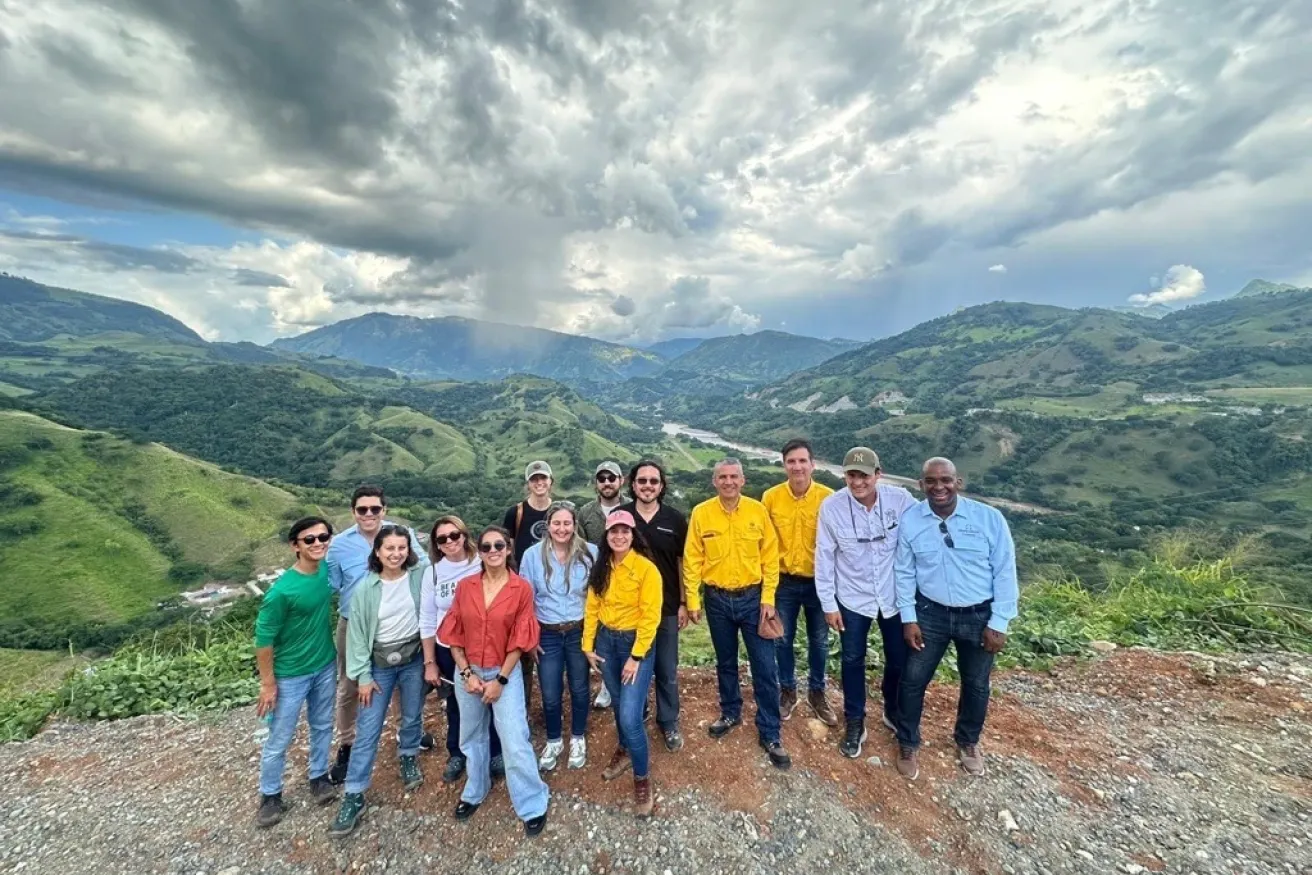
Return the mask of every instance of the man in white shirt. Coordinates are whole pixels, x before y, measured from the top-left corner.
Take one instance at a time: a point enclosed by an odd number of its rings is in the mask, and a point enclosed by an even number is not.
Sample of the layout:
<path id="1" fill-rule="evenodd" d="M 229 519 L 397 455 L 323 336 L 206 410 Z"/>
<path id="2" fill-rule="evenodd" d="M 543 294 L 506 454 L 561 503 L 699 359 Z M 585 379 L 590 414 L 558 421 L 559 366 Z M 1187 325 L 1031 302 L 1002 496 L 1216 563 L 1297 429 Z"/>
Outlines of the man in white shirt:
<path id="1" fill-rule="evenodd" d="M 816 590 L 828 625 L 841 635 L 841 672 L 846 730 L 839 752 L 850 758 L 859 757 L 865 739 L 866 687 L 865 667 L 870 627 L 878 622 L 883 646 L 884 668 L 881 686 L 883 697 L 883 722 L 891 731 L 896 716 L 898 690 L 907 653 L 896 596 L 894 573 L 898 523 L 903 513 L 917 503 L 913 496 L 902 487 L 879 483 L 881 471 L 877 454 L 871 448 L 855 447 L 844 456 L 843 467 L 847 486 L 824 500 L 820 506 L 815 557 Z"/>

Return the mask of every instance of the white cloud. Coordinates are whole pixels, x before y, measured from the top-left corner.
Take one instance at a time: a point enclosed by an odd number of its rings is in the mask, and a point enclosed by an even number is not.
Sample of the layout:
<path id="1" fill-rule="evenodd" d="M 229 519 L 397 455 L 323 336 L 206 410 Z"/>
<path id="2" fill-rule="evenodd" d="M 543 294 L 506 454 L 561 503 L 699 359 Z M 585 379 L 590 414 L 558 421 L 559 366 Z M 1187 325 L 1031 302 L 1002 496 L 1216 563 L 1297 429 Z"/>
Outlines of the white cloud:
<path id="1" fill-rule="evenodd" d="M 988 272 L 992 273 L 1003 274 L 1007 273 L 1007 268 L 1005 264 L 998 263 L 993 265 L 988 268 Z"/>
<path id="2" fill-rule="evenodd" d="M 1178 264 L 1168 269 L 1159 288 L 1151 292 L 1131 295 L 1128 300 L 1136 306 L 1147 306 L 1189 300 L 1197 297 L 1206 291 L 1205 276 L 1193 266 Z"/>

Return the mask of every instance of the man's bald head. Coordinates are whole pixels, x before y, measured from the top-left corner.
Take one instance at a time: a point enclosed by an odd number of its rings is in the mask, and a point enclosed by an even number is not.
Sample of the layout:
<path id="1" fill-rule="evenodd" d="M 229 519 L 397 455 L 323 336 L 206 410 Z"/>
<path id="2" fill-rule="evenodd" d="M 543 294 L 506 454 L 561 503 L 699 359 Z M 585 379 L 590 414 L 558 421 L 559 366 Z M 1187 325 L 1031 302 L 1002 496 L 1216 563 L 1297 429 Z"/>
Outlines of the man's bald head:
<path id="1" fill-rule="evenodd" d="M 945 457 L 934 457 L 927 460 L 922 467 L 922 477 L 928 474 L 932 467 L 940 469 L 945 473 L 949 473 L 956 478 L 957 470 L 953 461 Z"/>
<path id="2" fill-rule="evenodd" d="M 920 482 L 920 487 L 934 512 L 945 519 L 956 509 L 958 491 L 962 484 L 954 463 L 949 459 L 942 457 L 935 457 L 926 461 L 922 467 L 922 476 Z"/>

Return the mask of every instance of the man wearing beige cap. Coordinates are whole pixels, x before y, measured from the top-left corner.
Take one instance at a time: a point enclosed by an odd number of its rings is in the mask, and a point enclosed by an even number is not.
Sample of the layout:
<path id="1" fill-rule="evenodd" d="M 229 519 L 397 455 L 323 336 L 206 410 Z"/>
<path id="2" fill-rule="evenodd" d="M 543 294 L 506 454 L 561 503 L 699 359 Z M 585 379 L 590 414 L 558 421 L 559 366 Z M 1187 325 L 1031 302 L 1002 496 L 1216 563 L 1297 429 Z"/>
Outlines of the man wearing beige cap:
<path id="1" fill-rule="evenodd" d="M 594 482 L 597 498 L 582 506 L 578 513 L 579 525 L 586 540 L 599 547 L 605 535 L 605 526 L 608 515 L 622 505 L 621 489 L 624 484 L 624 477 L 620 465 L 614 461 L 603 461 L 594 471 Z"/>
<path id="2" fill-rule="evenodd" d="M 883 644 L 884 666 L 881 688 L 883 695 L 883 723 L 892 730 L 897 713 L 897 696 L 907 653 L 897 601 L 894 574 L 899 519 L 917 502 L 905 488 L 879 483 L 881 471 L 878 455 L 868 447 L 851 448 L 842 460 L 846 486 L 822 502 L 819 513 L 815 559 L 816 591 L 828 625 L 839 633 L 841 641 L 841 680 L 844 696 L 845 736 L 838 749 L 849 758 L 859 757 L 865 739 L 866 691 L 865 669 L 870 627 L 878 623 Z"/>

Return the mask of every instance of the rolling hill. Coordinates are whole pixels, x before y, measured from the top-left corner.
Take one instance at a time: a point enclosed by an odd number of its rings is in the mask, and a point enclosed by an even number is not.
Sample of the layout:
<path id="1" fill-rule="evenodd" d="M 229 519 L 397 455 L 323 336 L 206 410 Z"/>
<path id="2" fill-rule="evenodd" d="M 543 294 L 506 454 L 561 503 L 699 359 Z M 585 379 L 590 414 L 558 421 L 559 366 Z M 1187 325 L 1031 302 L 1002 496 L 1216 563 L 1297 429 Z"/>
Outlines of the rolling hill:
<path id="1" fill-rule="evenodd" d="M 649 344 L 645 348 L 667 360 L 673 359 L 694 349 L 705 341 L 701 338 L 677 337 Z"/>
<path id="2" fill-rule="evenodd" d="M 117 332 L 149 337 L 187 346 L 203 346 L 205 342 L 201 337 L 181 322 L 155 309 L 136 303 L 47 286 L 10 274 L 0 274 L 0 340 L 37 343 L 59 336 L 82 337 Z"/>
<path id="3" fill-rule="evenodd" d="M 673 359 L 667 367 L 667 371 L 686 371 L 751 385 L 759 385 L 779 379 L 792 373 L 818 364 L 862 345 L 854 341 L 826 340 L 769 330 L 754 333 L 708 339 Z"/>
<path id="4" fill-rule="evenodd" d="M 1259 279 L 1254 279 L 1238 292 L 1233 297 L 1251 297 L 1261 295 L 1277 294 L 1292 291 L 1308 291 L 1297 286 L 1285 283 L 1275 283 Z"/>

